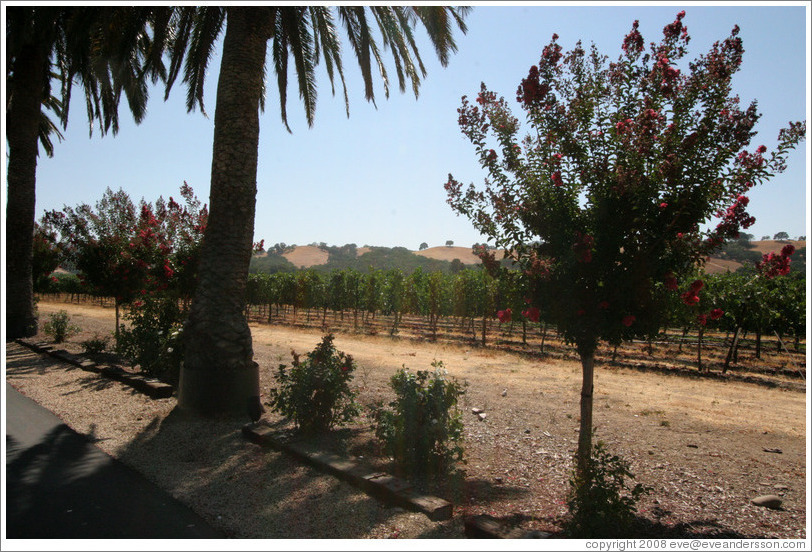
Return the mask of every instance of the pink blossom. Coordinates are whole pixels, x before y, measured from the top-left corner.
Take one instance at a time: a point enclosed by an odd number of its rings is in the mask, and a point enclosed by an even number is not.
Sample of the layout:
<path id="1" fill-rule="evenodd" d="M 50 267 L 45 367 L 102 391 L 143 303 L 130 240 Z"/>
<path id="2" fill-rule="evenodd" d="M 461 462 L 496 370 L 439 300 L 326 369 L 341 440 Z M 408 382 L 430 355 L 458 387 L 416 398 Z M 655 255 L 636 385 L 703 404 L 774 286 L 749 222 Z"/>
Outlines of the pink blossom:
<path id="1" fill-rule="evenodd" d="M 534 307 L 530 307 L 522 312 L 522 315 L 529 320 L 533 322 L 537 322 L 540 318 L 540 312 L 538 308 Z"/>
<path id="2" fill-rule="evenodd" d="M 506 323 L 511 321 L 512 315 L 512 309 L 508 308 L 504 310 L 499 310 L 497 313 L 497 317 L 501 323 Z"/>
<path id="3" fill-rule="evenodd" d="M 638 30 L 640 21 L 636 20 L 633 23 L 632 30 L 624 39 L 622 46 L 622 50 L 628 54 L 639 54 L 643 49 L 644 45 L 644 41 L 642 36 Z"/>
<path id="4" fill-rule="evenodd" d="M 684 303 L 689 306 L 697 304 L 700 300 L 697 294 L 690 290 L 680 295 Z"/>
<path id="5" fill-rule="evenodd" d="M 622 320 L 622 324 L 627 327 L 629 327 L 635 322 L 636 318 L 634 315 L 625 315 Z"/>
<path id="6" fill-rule="evenodd" d="M 785 275 L 789 273 L 791 261 L 790 256 L 795 251 L 793 244 L 789 244 L 782 249 L 781 253 L 777 255 L 772 252 L 768 254 L 764 254 L 761 262 L 756 263 L 756 267 L 759 272 L 769 279 L 773 278 L 779 275 Z"/>
<path id="7" fill-rule="evenodd" d="M 795 247 L 791 244 L 787 244 L 782 248 L 781 252 L 781 256 L 788 257 L 792 255 L 795 251 Z"/>
<path id="8" fill-rule="evenodd" d="M 678 283 L 676 279 L 673 274 L 669 272 L 665 277 L 664 281 L 666 288 L 672 291 L 678 291 Z"/>
<path id="9" fill-rule="evenodd" d="M 724 311 L 723 310 L 719 308 L 715 308 L 710 312 L 710 316 L 711 320 L 717 320 L 723 316 L 724 315 Z"/>

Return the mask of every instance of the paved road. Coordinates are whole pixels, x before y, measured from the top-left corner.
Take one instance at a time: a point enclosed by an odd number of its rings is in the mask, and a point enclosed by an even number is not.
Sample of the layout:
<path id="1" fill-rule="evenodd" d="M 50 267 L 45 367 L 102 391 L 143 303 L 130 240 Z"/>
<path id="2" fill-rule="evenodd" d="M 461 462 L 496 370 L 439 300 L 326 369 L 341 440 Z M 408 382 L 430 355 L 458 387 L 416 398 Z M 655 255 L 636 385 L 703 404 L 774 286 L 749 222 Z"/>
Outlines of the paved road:
<path id="1" fill-rule="evenodd" d="M 7 481 L 6 512 L 7 538 L 107 538 L 159 538 L 163 539 L 176 538 L 195 539 L 225 537 L 188 508 L 135 471 L 101 451 L 86 436 L 76 433 L 53 414 L 26 397 L 6 382 L 6 474 Z"/>

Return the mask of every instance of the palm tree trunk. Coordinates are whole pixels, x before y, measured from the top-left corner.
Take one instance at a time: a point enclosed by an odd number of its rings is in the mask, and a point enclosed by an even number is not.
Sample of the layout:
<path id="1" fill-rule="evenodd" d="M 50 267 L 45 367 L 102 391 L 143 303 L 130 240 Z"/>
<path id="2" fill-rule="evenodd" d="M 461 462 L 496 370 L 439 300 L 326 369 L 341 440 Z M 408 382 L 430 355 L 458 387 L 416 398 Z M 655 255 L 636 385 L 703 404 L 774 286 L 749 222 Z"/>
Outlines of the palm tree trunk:
<path id="1" fill-rule="evenodd" d="M 38 132 L 43 94 L 43 78 L 47 62 L 47 50 L 40 45 L 24 46 L 14 62 L 14 77 L 11 81 L 9 93 L 11 98 L 6 117 L 6 129 L 9 152 L 7 175 L 7 209 L 5 230 L 7 238 L 6 263 L 6 315 L 5 319 L 7 338 L 12 339 L 37 335 L 37 321 L 34 304 L 32 266 L 36 192 L 36 175 L 38 144 Z"/>
<path id="2" fill-rule="evenodd" d="M 210 212 L 202 246 L 198 285 L 185 328 L 185 360 L 179 384 L 179 408 L 198 414 L 245 414 L 249 397 L 259 395 L 258 365 L 253 360 L 252 338 L 243 310 L 254 231 L 259 124 L 259 106 L 269 30 L 264 10 L 252 8 L 228 8 L 226 30 L 217 93 L 211 179 Z"/>

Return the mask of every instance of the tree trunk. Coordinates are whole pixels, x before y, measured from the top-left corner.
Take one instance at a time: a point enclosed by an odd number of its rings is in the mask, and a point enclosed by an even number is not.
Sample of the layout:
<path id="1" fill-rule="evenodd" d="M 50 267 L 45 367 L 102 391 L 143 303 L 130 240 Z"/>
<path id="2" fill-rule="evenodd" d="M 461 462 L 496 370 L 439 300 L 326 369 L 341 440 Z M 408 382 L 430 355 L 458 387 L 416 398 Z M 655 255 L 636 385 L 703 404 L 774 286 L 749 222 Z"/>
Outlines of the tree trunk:
<path id="1" fill-rule="evenodd" d="M 485 347 L 486 345 L 486 337 L 487 317 L 483 315 L 482 322 L 482 329 L 481 327 L 482 338 L 481 336 L 482 346 Z"/>
<path id="2" fill-rule="evenodd" d="M 580 422 L 578 444 L 576 456 L 576 479 L 581 482 L 588 483 L 589 471 L 589 461 L 591 457 L 592 446 L 594 371 L 594 360 L 595 346 L 588 346 L 578 345 L 578 351 L 582 365 L 582 384 L 580 406 Z"/>
<path id="3" fill-rule="evenodd" d="M 704 329 L 704 327 L 700 326 L 698 332 L 697 355 L 697 363 L 699 372 L 703 372 L 702 357 L 702 344 Z"/>
<path id="4" fill-rule="evenodd" d="M 6 312 L 5 319 L 7 339 L 32 336 L 37 334 L 37 322 L 34 303 L 32 268 L 36 193 L 36 174 L 38 147 L 38 132 L 43 94 L 44 75 L 47 67 L 47 50 L 42 44 L 24 46 L 13 64 L 14 77 L 11 81 L 8 92 L 11 99 L 6 116 L 6 131 L 8 148 L 6 236 Z"/>
<path id="5" fill-rule="evenodd" d="M 116 344 L 120 343 L 119 342 L 120 334 L 120 306 L 119 299 L 115 297 L 115 304 L 114 302 L 115 312 L 115 329 L 114 333 Z"/>
<path id="6" fill-rule="evenodd" d="M 211 178 L 210 211 L 202 246 L 198 284 L 185 328 L 185 360 L 180 376 L 178 405 L 181 409 L 197 414 L 246 414 L 250 397 L 259 395 L 258 365 L 254 362 L 251 333 L 243 312 L 249 265 L 252 251 L 256 195 L 256 181 L 259 129 L 259 106 L 269 30 L 265 10 L 260 8 L 232 8 L 227 10 L 227 21 L 217 93 Z"/>
<path id="7" fill-rule="evenodd" d="M 737 347 L 741 329 L 739 326 L 737 326 L 727 355 L 724 363 L 722 373 L 724 374 L 729 369 L 730 363 L 733 357 L 733 352 Z"/>

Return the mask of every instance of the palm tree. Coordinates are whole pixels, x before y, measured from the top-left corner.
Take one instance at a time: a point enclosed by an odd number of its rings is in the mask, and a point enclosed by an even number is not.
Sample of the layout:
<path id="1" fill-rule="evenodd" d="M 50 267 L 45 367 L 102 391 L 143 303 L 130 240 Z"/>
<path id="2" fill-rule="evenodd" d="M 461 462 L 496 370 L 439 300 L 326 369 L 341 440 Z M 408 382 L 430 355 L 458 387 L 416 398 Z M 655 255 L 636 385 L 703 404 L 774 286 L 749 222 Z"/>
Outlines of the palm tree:
<path id="1" fill-rule="evenodd" d="M 7 249 L 6 256 L 7 305 L 6 312 L 7 338 L 36 335 L 37 326 L 33 300 L 32 257 L 36 196 L 36 168 L 40 142 L 47 155 L 53 155 L 51 136 L 62 137 L 47 111 L 53 112 L 66 128 L 73 82 L 78 80 L 84 88 L 89 122 L 92 131 L 94 120 L 99 120 L 102 135 L 109 130 L 118 131 L 118 105 L 123 91 L 137 123 L 144 118 L 147 95 L 147 76 L 154 81 L 165 75 L 160 58 L 160 48 L 151 48 L 155 41 L 165 41 L 165 34 L 156 31 L 154 40 L 145 32 L 149 23 L 157 29 L 165 29 L 171 12 L 168 8 L 137 8 L 15 7 L 6 9 L 6 81 L 7 97 L 6 134 L 9 152 L 7 177 L 8 197 L 6 220 Z M 55 79 L 61 83 L 61 100 L 52 94 L 51 84 Z"/>
<path id="2" fill-rule="evenodd" d="M 393 59 L 401 92 L 409 82 L 416 96 L 425 70 L 417 48 L 414 30 L 419 22 L 424 26 L 442 64 L 446 66 L 450 52 L 457 51 L 451 28 L 455 25 L 463 32 L 467 31 L 463 19 L 469 8 L 429 7 L 364 7 L 342 6 L 278 7 L 179 8 L 167 85 L 167 96 L 185 58 L 184 79 L 187 85 L 187 107 L 191 112 L 198 104 L 203 111 L 203 86 L 205 70 L 215 41 L 225 26 L 221 64 L 217 90 L 208 225 L 203 239 L 198 285 L 185 328 L 185 358 L 179 386 L 179 407 L 201 414 L 246 413 L 247 401 L 259 394 L 258 366 L 253 360 L 251 333 L 243 313 L 254 226 L 259 125 L 259 110 L 264 107 L 265 72 L 268 41 L 279 94 L 282 120 L 287 128 L 286 100 L 288 61 L 292 59 L 308 124 L 313 125 L 316 100 L 315 66 L 323 59 L 334 94 L 336 81 L 340 82 L 349 115 L 337 19 L 342 26 L 363 74 L 366 99 L 374 102 L 373 70 L 379 73 L 386 96 L 389 92 L 389 79 L 371 26 L 378 28 L 383 48 L 388 49 Z"/>

